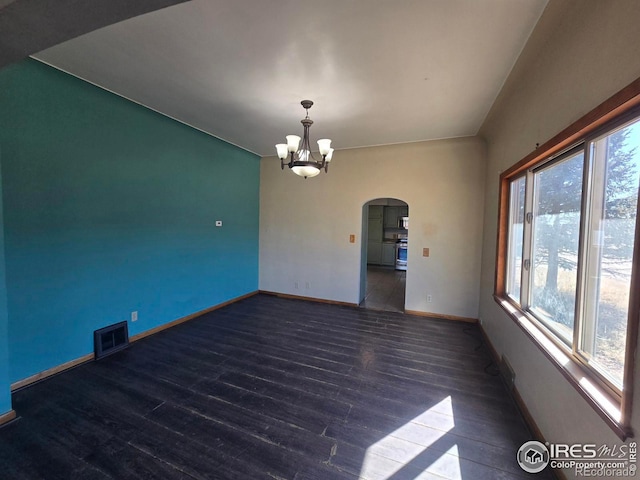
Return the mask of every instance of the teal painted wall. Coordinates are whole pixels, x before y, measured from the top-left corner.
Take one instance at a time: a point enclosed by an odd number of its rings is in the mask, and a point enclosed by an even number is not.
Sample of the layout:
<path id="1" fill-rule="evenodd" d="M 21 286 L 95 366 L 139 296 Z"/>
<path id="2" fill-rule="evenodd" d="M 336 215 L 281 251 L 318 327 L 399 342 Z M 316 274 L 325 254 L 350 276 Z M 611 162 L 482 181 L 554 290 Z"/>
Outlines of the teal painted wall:
<path id="1" fill-rule="evenodd" d="M 0 70 L 0 136 L 4 221 L 10 377 L 11 383 L 93 351 L 93 330 L 129 318 L 132 311 L 138 311 L 139 321 L 128 324 L 132 335 L 258 289 L 259 157 L 32 60 Z M 217 219 L 224 220 L 223 228 L 214 227 Z"/>
<path id="2" fill-rule="evenodd" d="M 11 403 L 9 367 L 9 361 L 8 320 L 6 298 L 5 264 L 4 255 L 4 237 L 1 233 L 3 228 L 2 202 L 1 191 L 1 174 L 0 176 L 0 415 L 11 410 Z M 2 158 L 2 150 L 0 147 L 0 163 Z"/>

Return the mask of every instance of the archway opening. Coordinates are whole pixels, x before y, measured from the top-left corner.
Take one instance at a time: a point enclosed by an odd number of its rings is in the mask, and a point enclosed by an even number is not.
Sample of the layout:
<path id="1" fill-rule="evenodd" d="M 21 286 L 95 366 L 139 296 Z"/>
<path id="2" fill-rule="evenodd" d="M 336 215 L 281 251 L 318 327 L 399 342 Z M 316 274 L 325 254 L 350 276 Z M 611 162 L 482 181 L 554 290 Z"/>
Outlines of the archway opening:
<path id="1" fill-rule="evenodd" d="M 403 312 L 405 304 L 407 260 L 409 206 L 406 202 L 393 198 L 377 198 L 364 203 L 362 214 L 362 230 L 360 292 L 360 306 L 369 309 Z"/>

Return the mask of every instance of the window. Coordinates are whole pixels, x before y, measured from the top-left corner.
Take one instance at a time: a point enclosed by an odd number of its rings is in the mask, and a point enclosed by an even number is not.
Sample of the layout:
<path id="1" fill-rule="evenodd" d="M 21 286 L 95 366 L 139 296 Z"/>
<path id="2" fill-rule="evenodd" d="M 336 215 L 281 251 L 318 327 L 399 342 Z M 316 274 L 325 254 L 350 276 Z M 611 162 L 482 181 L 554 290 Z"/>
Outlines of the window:
<path id="1" fill-rule="evenodd" d="M 532 245 L 530 254 L 530 276 L 527 302 L 533 314 L 560 339 L 569 346 L 572 341 L 575 322 L 575 312 L 577 289 L 577 259 L 579 243 L 581 198 L 582 194 L 583 160 L 584 155 L 580 152 L 559 160 L 534 172 L 533 177 L 533 204 L 529 211 L 533 210 L 531 231 Z"/>
<path id="2" fill-rule="evenodd" d="M 587 221 L 584 263 L 584 288 L 586 293 L 582 310 L 583 320 L 579 337 L 579 351 L 589 365 L 607 378 L 618 390 L 622 390 L 625 358 L 626 340 L 638 199 L 638 189 L 640 181 L 640 119 L 590 142 L 589 147 L 592 185 L 587 204 Z"/>
<path id="3" fill-rule="evenodd" d="M 549 144 L 543 153 L 535 153 L 501 175 L 500 223 L 496 283 L 496 299 L 511 315 L 610 425 L 625 439 L 628 431 L 633 359 L 640 313 L 640 289 L 634 287 L 640 278 L 640 227 L 636 225 L 640 179 L 640 110 L 629 108 L 625 116 L 580 126 L 584 135 L 571 135 Z M 560 360 L 555 352 L 559 352 L 566 360 Z M 640 103 L 640 90 L 635 105 Z"/>
<path id="4" fill-rule="evenodd" d="M 509 251 L 507 271 L 507 294 L 518 302 L 520 298 L 522 267 L 523 236 L 524 223 L 525 189 L 525 178 L 521 177 L 511 182 L 510 187 L 510 206 L 509 210 L 510 214 L 509 233 Z"/>

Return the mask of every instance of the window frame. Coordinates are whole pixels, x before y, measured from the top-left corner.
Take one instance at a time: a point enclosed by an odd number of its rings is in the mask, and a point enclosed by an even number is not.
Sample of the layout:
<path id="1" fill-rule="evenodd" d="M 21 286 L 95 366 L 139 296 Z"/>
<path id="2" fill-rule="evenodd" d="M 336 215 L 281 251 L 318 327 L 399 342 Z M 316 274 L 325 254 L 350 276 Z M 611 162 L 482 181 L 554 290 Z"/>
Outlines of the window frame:
<path id="1" fill-rule="evenodd" d="M 581 395 L 622 440 L 633 436 L 630 426 L 633 391 L 634 360 L 636 353 L 640 316 L 640 197 L 637 205 L 638 213 L 635 229 L 626 341 L 625 361 L 622 391 L 618 391 L 602 374 L 586 363 L 579 353 L 579 345 L 575 342 L 580 325 L 574 325 L 574 340 L 569 347 L 557 337 L 540 321 L 512 298 L 507 292 L 509 258 L 511 182 L 523 177 L 527 178 L 525 197 L 529 202 L 533 171 L 548 165 L 582 148 L 585 153 L 581 207 L 583 213 L 589 190 L 586 183 L 589 173 L 588 164 L 590 160 L 589 145 L 591 141 L 635 118 L 640 116 L 640 77 L 541 146 L 537 145 L 535 150 L 501 174 L 499 183 L 498 229 L 494 290 L 494 299 Z M 583 245 L 586 233 L 586 215 L 581 215 L 578 259 L 578 288 L 576 302 L 576 313 L 581 303 L 581 287 L 584 252 Z M 527 274 L 522 266 L 521 293 Z M 531 241 L 527 237 L 523 226 L 524 242 Z M 523 262 L 525 253 L 523 245 Z"/>
<path id="2" fill-rule="evenodd" d="M 510 267 L 515 266 L 517 262 L 508 255 L 511 245 L 512 247 L 515 234 L 512 237 L 511 226 L 514 225 L 512 213 L 512 207 L 519 204 L 520 199 L 518 197 L 518 203 L 513 201 L 512 192 L 513 194 L 512 186 L 517 182 L 524 181 L 524 188 L 523 211 L 527 203 L 527 190 L 526 188 L 528 175 L 518 175 L 513 178 L 508 180 L 509 200 L 509 206 L 507 232 L 507 257 L 505 261 L 505 293 L 511 299 L 516 300 L 508 290 L 512 283 L 516 284 L 515 280 L 518 269 L 511 273 Z M 521 237 L 519 242 L 522 248 L 519 256 L 521 263 L 519 270 L 518 287 L 518 295 L 521 296 L 523 290 L 526 286 L 522 283 L 526 281 L 524 273 L 525 268 L 523 255 L 527 249 L 525 231 L 525 225 L 527 221 L 527 213 L 525 210 L 523 213 Z"/>

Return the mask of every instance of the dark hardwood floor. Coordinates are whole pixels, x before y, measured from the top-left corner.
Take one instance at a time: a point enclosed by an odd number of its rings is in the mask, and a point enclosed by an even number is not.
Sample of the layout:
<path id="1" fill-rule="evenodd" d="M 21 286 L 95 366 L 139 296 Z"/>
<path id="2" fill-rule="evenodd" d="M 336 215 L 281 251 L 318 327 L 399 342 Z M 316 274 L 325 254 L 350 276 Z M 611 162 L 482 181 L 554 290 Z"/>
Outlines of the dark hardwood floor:
<path id="1" fill-rule="evenodd" d="M 500 380 L 484 371 L 490 359 L 474 325 L 406 315 L 257 295 L 134 343 L 128 349 L 48 379 L 13 394 L 13 405 L 20 418 L 0 429 L 0 471 L 3 479 L 322 479 L 443 479 L 486 480 L 529 478 L 516 464 L 516 451 L 530 436 Z M 535 478 L 551 478 L 547 472 Z"/>

